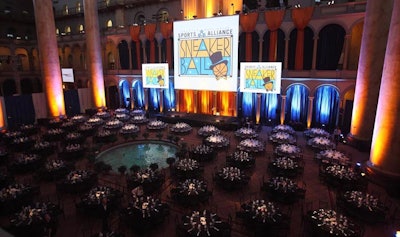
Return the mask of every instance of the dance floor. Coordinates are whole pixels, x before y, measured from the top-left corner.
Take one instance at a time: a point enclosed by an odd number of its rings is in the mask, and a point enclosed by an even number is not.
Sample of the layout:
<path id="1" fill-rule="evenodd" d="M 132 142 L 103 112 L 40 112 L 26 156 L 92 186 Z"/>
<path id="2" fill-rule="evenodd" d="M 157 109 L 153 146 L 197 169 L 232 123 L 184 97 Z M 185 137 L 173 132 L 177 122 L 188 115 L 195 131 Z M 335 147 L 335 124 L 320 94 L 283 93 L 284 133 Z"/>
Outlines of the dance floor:
<path id="1" fill-rule="evenodd" d="M 204 170 L 203 179 L 208 183 L 209 189 L 213 191 L 211 199 L 206 203 L 201 205 L 198 209 L 207 209 L 216 212 L 223 220 L 231 221 L 232 237 L 254 236 L 253 231 L 245 227 L 244 223 L 235 214 L 243 201 L 266 198 L 265 192 L 260 191 L 262 182 L 270 177 L 267 168 L 270 159 L 273 155 L 273 144 L 266 142 L 266 150 L 257 155 L 254 168 L 248 171 L 250 182 L 240 190 L 232 191 L 226 191 L 214 183 L 213 176 L 216 170 L 226 166 L 226 156 L 234 151 L 239 142 L 232 131 L 222 130 L 222 135 L 228 137 L 230 144 L 228 148 L 220 150 L 215 160 L 204 163 Z M 325 205 L 324 208 L 336 209 L 336 191 L 320 181 L 319 176 L 319 166 L 315 160 L 314 151 L 308 147 L 302 132 L 296 132 L 297 140 L 297 145 L 303 148 L 304 172 L 294 180 L 306 188 L 305 199 L 290 205 L 282 205 L 282 209 L 291 209 L 290 216 L 290 227 L 287 231 L 282 233 L 283 236 L 296 237 L 306 236 L 302 220 L 303 213 L 302 208 L 307 204 L 309 208 L 317 209 Z M 59 217 L 59 226 L 56 236 L 61 237 L 97 236 L 101 229 L 101 219 L 76 212 L 76 202 L 81 199 L 81 194 L 57 194 L 55 182 L 35 180 L 32 173 L 16 175 L 17 181 L 24 182 L 28 181 L 40 185 L 40 195 L 37 200 L 55 200 L 60 199 L 64 209 L 64 215 Z M 170 206 L 170 212 L 166 220 L 145 233 L 138 234 L 132 231 L 130 227 L 121 222 L 118 210 L 111 214 L 110 229 L 128 236 L 134 236 L 163 237 L 176 236 L 176 227 L 181 221 L 182 216 L 189 213 L 193 208 L 180 205 L 171 199 L 170 191 L 175 181 L 170 175 L 170 170 L 167 168 L 163 170 L 166 179 L 157 195 Z M 127 189 L 126 177 L 118 173 L 110 173 L 98 175 L 98 184 L 112 187 L 124 192 L 121 206 L 126 207 L 131 198 L 131 190 Z M 400 226 L 396 226 L 390 223 L 364 224 L 360 223 L 363 228 L 365 237 L 393 237 L 396 229 L 400 230 Z M 390 212 L 400 207 L 400 201 L 389 196 L 385 190 L 372 183 L 368 183 L 368 191 L 378 195 L 380 199 L 390 206 Z M 344 152 L 351 158 L 353 163 L 359 162 L 363 163 L 368 160 L 369 154 L 357 150 L 340 142 L 338 149 Z M 194 127 L 190 134 L 181 135 L 180 143 L 186 143 L 190 149 L 203 143 L 202 137 L 197 135 L 198 127 Z M 93 164 L 85 158 L 77 161 L 75 165 L 75 169 L 93 169 Z M 259 133 L 259 138 L 263 140 L 268 142 L 268 135 L 271 130 L 270 126 L 262 126 Z M 100 151 L 125 142 L 125 138 L 119 137 L 117 141 L 98 147 Z M 0 225 L 5 228 L 9 225 L 9 216 L 1 215 Z M 89 136 L 85 142 L 85 146 L 89 149 L 95 146 L 93 139 Z M 157 133 L 151 131 L 148 139 L 158 140 Z M 236 121 L 228 119 L 229 126 L 233 126 Z M 168 131 L 166 129 L 162 139 L 167 140 Z M 48 159 L 56 159 L 58 154 L 52 154 Z M 141 134 L 146 130 L 145 125 L 141 125 Z M 135 140 L 145 139 L 140 134 Z M 164 118 L 173 120 L 172 114 Z M 190 114 L 179 118 L 189 119 Z M 197 122 L 197 118 L 190 119 Z M 201 119 L 202 123 L 207 120 Z"/>

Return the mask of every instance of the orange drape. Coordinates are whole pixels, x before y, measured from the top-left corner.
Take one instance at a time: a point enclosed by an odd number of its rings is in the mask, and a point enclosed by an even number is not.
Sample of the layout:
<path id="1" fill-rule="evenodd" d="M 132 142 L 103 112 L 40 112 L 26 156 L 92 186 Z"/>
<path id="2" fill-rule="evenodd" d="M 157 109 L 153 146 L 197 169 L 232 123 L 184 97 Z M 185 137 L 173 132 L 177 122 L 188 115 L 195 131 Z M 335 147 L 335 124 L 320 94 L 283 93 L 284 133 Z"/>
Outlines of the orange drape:
<path id="1" fill-rule="evenodd" d="M 171 38 L 173 30 L 173 26 L 172 22 L 163 22 L 159 25 L 161 25 L 161 32 L 163 37 L 166 41 L 166 62 L 170 63 L 169 64 L 169 68 L 172 68 L 173 63 L 172 62 L 172 42 Z"/>
<path id="2" fill-rule="evenodd" d="M 181 102 L 179 106 L 180 106 L 180 111 L 189 113 L 190 112 L 194 112 L 194 91 L 192 90 L 181 90 L 181 93 L 179 93 L 179 101 Z"/>
<path id="3" fill-rule="evenodd" d="M 207 114 L 211 114 L 212 112 L 213 103 L 212 102 L 212 95 L 213 95 L 211 91 L 198 91 L 198 113 Z"/>
<path id="4" fill-rule="evenodd" d="M 269 55 L 268 60 L 271 61 L 276 61 L 277 59 L 277 42 L 278 30 L 280 26 L 281 25 L 285 14 L 285 10 L 273 10 L 269 11 L 264 12 L 264 18 L 267 26 L 270 31 L 269 51 Z"/>
<path id="5" fill-rule="evenodd" d="M 218 95 L 217 102 L 220 114 L 220 115 L 227 116 L 234 116 L 234 111 L 230 111 L 235 109 L 234 106 L 234 94 L 233 92 L 229 92 L 221 91 L 222 92 L 218 92 Z"/>
<path id="6" fill-rule="evenodd" d="M 252 61 L 252 33 L 255 29 L 256 24 L 258 19 L 258 13 L 256 12 L 251 12 L 253 13 L 244 14 L 240 14 L 239 20 L 242 31 L 246 33 L 246 37 L 245 44 L 246 42 L 246 47 L 245 51 L 246 51 L 245 59 L 248 63 Z"/>
<path id="7" fill-rule="evenodd" d="M 136 47 L 136 60 L 138 69 L 141 69 L 140 48 L 140 37 L 139 39 L 141 27 L 137 25 L 132 25 L 134 26 L 130 26 L 130 34 L 132 39 L 135 43 Z"/>
<path id="8" fill-rule="evenodd" d="M 154 63 L 155 61 L 155 40 L 156 24 L 154 23 L 149 23 L 151 24 L 146 24 L 144 27 L 144 29 L 146 37 L 150 42 L 150 57 L 149 61 L 150 63 Z"/>
<path id="9" fill-rule="evenodd" d="M 313 13 L 314 7 L 307 7 L 303 8 L 297 8 L 292 10 L 292 19 L 297 30 L 296 52 L 295 53 L 295 69 L 297 70 L 301 70 L 303 69 L 303 65 L 304 43 L 304 30 L 309 22 L 311 18 Z"/>

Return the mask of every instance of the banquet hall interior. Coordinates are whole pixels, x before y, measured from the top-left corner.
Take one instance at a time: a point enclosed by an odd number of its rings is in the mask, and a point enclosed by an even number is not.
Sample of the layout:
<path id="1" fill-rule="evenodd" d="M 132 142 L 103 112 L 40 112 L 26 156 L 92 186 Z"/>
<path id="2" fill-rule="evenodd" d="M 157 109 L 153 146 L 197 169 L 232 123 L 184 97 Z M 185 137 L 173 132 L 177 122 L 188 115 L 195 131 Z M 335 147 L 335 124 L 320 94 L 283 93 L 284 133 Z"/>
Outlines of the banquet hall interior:
<path id="1" fill-rule="evenodd" d="M 398 79 L 400 54 L 399 1 L 361 0 L 33 0 L 5 0 L 0 3 L 0 209 L 0 236 L 179 236 L 221 236 L 225 237 L 264 236 L 341 236 L 400 236 L 400 148 L 398 139 L 400 114 L 400 84 Z M 251 68 L 273 68 L 272 74 L 251 78 Z M 151 80 L 147 80 L 152 67 L 165 73 L 164 77 L 155 73 Z M 222 64 L 228 73 L 219 78 L 217 69 Z M 204 58 L 204 47 L 211 47 Z"/>

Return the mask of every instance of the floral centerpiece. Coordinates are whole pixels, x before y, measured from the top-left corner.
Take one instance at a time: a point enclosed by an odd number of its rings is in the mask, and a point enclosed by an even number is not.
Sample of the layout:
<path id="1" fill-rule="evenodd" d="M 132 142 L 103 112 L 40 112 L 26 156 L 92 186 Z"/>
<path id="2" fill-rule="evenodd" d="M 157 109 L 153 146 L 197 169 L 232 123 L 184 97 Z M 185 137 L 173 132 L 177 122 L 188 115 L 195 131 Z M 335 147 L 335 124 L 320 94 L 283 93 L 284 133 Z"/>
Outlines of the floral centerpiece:
<path id="1" fill-rule="evenodd" d="M 193 129 L 192 128 L 189 124 L 181 122 L 175 124 L 169 129 L 173 132 L 180 133 L 184 133 L 189 132 Z"/>
<path id="2" fill-rule="evenodd" d="M 202 127 L 198 130 L 198 133 L 200 136 L 207 137 L 211 135 L 218 134 L 220 134 L 220 130 L 216 127 L 212 125 L 206 125 Z"/>

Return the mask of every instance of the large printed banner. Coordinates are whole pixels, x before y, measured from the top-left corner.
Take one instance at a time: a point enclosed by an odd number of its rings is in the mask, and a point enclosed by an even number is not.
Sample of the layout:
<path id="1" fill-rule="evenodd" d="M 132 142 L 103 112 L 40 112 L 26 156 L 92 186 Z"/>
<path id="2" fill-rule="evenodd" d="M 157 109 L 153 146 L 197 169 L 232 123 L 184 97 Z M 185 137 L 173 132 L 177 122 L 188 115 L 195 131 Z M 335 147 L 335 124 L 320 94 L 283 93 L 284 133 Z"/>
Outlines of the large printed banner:
<path id="1" fill-rule="evenodd" d="M 169 84 L 169 75 L 168 64 L 166 63 L 153 63 L 151 64 L 142 64 L 143 89 L 144 88 L 159 88 L 164 89 L 168 88 Z"/>
<path id="2" fill-rule="evenodd" d="M 282 66 L 281 62 L 248 62 L 240 64 L 240 92 L 265 93 L 271 93 L 280 94 L 281 86 L 281 74 Z"/>
<path id="3" fill-rule="evenodd" d="M 217 17 L 204 19 L 174 22 L 174 73 L 174 85 L 176 89 L 210 90 L 215 91 L 237 91 L 237 73 L 239 22 L 239 15 L 231 16 Z"/>

